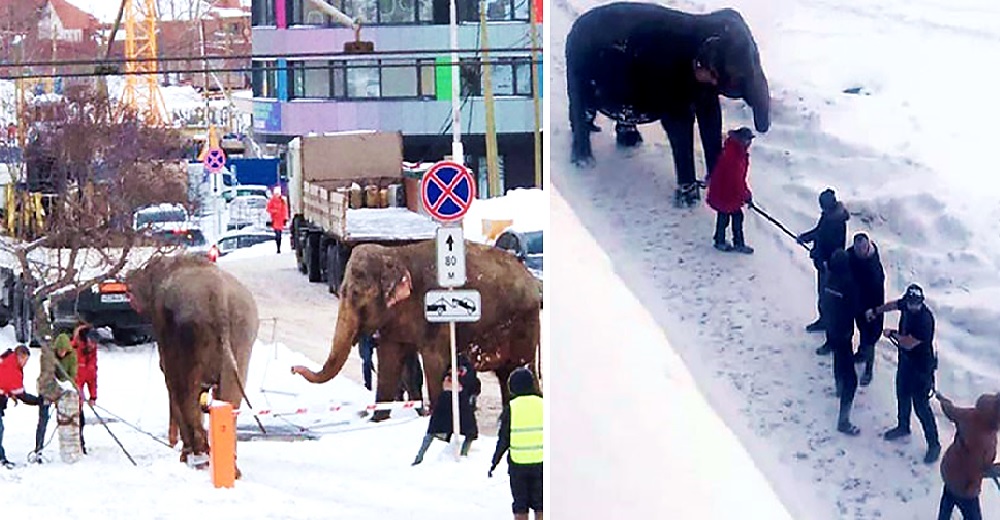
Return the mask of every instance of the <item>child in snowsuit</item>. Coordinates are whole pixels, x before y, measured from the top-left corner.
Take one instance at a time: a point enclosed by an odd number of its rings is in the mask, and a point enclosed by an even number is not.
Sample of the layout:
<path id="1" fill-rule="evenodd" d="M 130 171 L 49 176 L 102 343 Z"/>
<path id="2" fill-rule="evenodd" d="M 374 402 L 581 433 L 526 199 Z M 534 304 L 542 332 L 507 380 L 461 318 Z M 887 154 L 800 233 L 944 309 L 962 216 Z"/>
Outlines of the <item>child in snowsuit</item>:
<path id="1" fill-rule="evenodd" d="M 98 339 L 97 332 L 90 326 L 86 324 L 77 327 L 72 340 L 72 344 L 77 353 L 78 359 L 78 370 L 76 380 L 81 402 L 80 415 L 80 442 L 83 453 L 87 453 L 84 442 L 83 431 L 85 421 L 84 408 L 84 400 L 91 406 L 95 404 L 97 396 L 97 349 Z M 84 389 L 85 385 L 89 391 L 89 399 L 84 398 Z"/>
<path id="2" fill-rule="evenodd" d="M 55 339 L 51 350 L 41 348 L 40 371 L 37 381 L 40 400 L 38 422 L 36 430 L 35 448 L 33 455 L 35 463 L 42 463 L 41 452 L 43 448 L 47 426 L 50 415 L 50 407 L 62 396 L 62 390 L 59 381 L 70 381 L 75 384 L 78 368 L 77 352 L 72 347 L 69 335 L 61 332 Z"/>
<path id="3" fill-rule="evenodd" d="M 19 345 L 14 349 L 9 349 L 0 355 L 0 465 L 8 469 L 15 466 L 7 459 L 3 444 L 3 435 L 4 431 L 3 416 L 9 400 L 19 400 L 30 405 L 39 405 L 39 398 L 26 392 L 23 385 L 23 368 L 27 363 L 30 356 L 30 351 L 25 345 Z"/>
<path id="4" fill-rule="evenodd" d="M 937 392 L 936 396 L 946 417 L 956 424 L 955 439 L 944 455 L 940 469 L 944 484 L 939 510 L 938 520 L 951 519 L 953 510 L 957 505 L 965 520 L 982 520 L 979 498 L 983 479 L 1000 473 L 1000 465 L 995 461 L 997 453 L 997 437 L 1000 430 L 1000 394 L 984 394 L 978 398 L 974 408 L 962 408 L 954 406 L 951 400 Z"/>
<path id="5" fill-rule="evenodd" d="M 465 436 L 461 449 L 461 455 L 467 455 L 472 443 L 478 436 L 478 428 L 472 403 L 481 391 L 481 383 L 473 366 L 460 355 L 457 386 L 459 393 L 459 411 L 460 433 Z M 450 368 L 444 376 L 443 389 L 436 402 L 422 444 L 412 465 L 420 464 L 426 451 L 435 437 L 449 443 L 453 432 L 453 423 L 451 393 L 455 385 L 452 378 L 453 372 Z"/>
<path id="6" fill-rule="evenodd" d="M 730 130 L 724 143 L 722 152 L 714 168 L 706 178 L 708 188 L 706 200 L 709 206 L 717 212 L 717 217 L 714 238 L 714 247 L 721 251 L 734 251 L 746 254 L 753 254 L 753 249 L 746 245 L 743 232 L 743 204 L 752 205 L 752 196 L 747 183 L 747 176 L 749 164 L 749 156 L 748 149 L 754 136 L 748 127 Z M 732 222 L 733 244 L 726 242 L 725 234 L 730 222 Z"/>
<path id="7" fill-rule="evenodd" d="M 511 490 L 513 501 L 512 507 L 515 520 L 526 520 L 529 509 L 534 510 L 536 519 L 542 518 L 543 495 L 543 400 L 538 390 L 533 374 L 527 368 L 521 367 L 512 372 L 507 383 L 511 396 L 510 404 L 504 407 L 501 417 L 497 443 L 488 477 L 491 477 L 504 453 L 509 450 L 507 459 Z"/>

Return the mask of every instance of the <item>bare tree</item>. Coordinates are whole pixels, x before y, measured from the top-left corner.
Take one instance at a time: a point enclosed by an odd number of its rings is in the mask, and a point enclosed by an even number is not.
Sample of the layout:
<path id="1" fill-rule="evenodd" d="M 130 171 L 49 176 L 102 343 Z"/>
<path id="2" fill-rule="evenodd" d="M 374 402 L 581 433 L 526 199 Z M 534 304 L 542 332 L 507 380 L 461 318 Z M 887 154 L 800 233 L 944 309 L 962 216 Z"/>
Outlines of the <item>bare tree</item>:
<path id="1" fill-rule="evenodd" d="M 46 313 L 40 311 L 42 301 L 61 293 L 78 291 L 119 275 L 127 268 L 138 266 L 165 249 L 152 244 L 142 231 L 131 229 L 133 209 L 143 205 L 186 196 L 186 187 L 178 192 L 176 184 L 161 179 L 166 163 L 182 158 L 182 138 L 175 131 L 144 126 L 135 114 L 127 113 L 121 121 L 111 120 L 104 100 L 88 87 L 70 89 L 60 100 L 33 104 L 26 115 L 30 130 L 24 153 L 26 172 L 22 186 L 43 202 L 44 226 L 10 228 L 13 236 L 0 242 L 0 250 L 10 255 L 20 271 L 20 280 L 25 288 L 25 297 L 34 313 L 34 330 L 47 336 L 50 332 Z"/>

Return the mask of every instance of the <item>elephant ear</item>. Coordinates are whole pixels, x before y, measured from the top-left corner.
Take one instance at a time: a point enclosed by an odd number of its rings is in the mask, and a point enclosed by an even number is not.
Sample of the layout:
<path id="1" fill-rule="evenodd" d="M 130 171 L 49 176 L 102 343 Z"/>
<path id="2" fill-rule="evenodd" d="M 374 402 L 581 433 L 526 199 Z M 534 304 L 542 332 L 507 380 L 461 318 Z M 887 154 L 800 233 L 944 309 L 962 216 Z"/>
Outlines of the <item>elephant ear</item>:
<path id="1" fill-rule="evenodd" d="M 387 265 L 382 274 L 381 281 L 381 287 L 382 293 L 387 309 L 409 297 L 412 289 L 412 281 L 410 271 L 403 266 L 393 265 Z"/>

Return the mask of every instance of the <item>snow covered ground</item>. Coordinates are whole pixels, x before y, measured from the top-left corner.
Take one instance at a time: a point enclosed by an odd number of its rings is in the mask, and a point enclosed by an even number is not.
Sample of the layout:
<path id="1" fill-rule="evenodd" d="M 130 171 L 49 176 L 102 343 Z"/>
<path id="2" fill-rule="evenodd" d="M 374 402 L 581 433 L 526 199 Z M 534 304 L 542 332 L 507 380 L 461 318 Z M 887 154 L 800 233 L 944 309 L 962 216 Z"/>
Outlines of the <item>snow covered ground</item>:
<path id="1" fill-rule="evenodd" d="M 663 509 L 704 496 L 704 507 L 743 503 L 738 491 L 747 486 L 766 487 L 750 470 L 742 481 L 723 486 L 728 472 L 745 470 L 740 454 L 723 436 L 713 440 L 695 412 L 676 418 L 669 414 L 686 405 L 670 386 L 677 370 L 660 359 L 663 339 L 646 333 L 644 312 L 616 322 L 616 335 L 605 338 L 591 305 L 612 316 L 630 305 L 605 285 L 624 284 L 654 319 L 694 377 L 698 388 L 739 441 L 793 518 L 926 518 L 934 516 L 942 486 L 937 466 L 921 463 L 925 446 L 917 424 L 909 442 L 885 443 L 879 434 L 895 424 L 894 348 L 880 343 L 874 383 L 859 390 L 853 416 L 862 436 L 850 439 L 836 432 L 831 359 L 813 354 L 823 338 L 802 331 L 815 314 L 814 272 L 803 251 L 763 219 L 748 215 L 747 234 L 756 256 L 722 255 L 710 247 L 715 215 L 704 206 L 684 211 L 671 207 L 674 178 L 668 146 L 659 125 L 640 126 L 646 141 L 639 149 L 624 151 L 615 148 L 611 123 L 599 117 L 604 132 L 592 135 L 597 166 L 584 171 L 570 166 L 563 44 L 573 18 L 601 1 L 554 0 L 550 16 L 551 175 L 554 188 L 554 266 L 548 293 L 588 305 L 554 303 L 555 380 L 552 384 L 553 482 L 586 493 L 570 493 L 553 484 L 552 514 L 639 512 L 645 517 L 662 516 Z M 817 194 L 830 185 L 852 213 L 848 232 L 867 231 L 879 245 L 888 275 L 888 294 L 897 295 L 911 281 L 923 285 L 937 317 L 938 389 L 967 406 L 978 394 L 1000 390 L 1000 356 L 993 343 L 997 335 L 1000 239 L 995 230 L 1000 205 L 984 154 L 994 139 L 986 126 L 1000 118 L 998 105 L 955 86 L 995 84 L 996 68 L 981 65 L 1000 49 L 1000 6 L 983 0 L 957 3 L 830 1 L 709 2 L 670 4 L 695 12 L 733 5 L 743 13 L 754 31 L 772 90 L 772 129 L 752 145 L 750 178 L 756 203 L 797 232 L 810 228 L 818 215 Z M 700 442 L 735 453 L 735 465 L 705 463 L 716 471 L 705 478 L 687 467 Z M 751 125 L 750 112 L 741 101 L 724 103 L 725 128 Z M 566 249 L 581 225 L 604 253 L 569 254 Z M 561 450 L 592 453 L 591 465 L 560 463 Z M 988 481 L 983 493 L 984 511 L 1000 511 L 1000 496 Z M 603 437 L 602 423 L 636 430 L 632 438 Z M 587 394 L 569 392 L 578 373 L 589 382 Z M 943 444 L 951 442 L 953 428 L 938 414 Z M 685 439 L 675 428 L 689 428 L 699 434 L 698 440 Z M 567 214 L 557 219 L 560 197 L 566 200 Z M 661 429 L 647 428 L 650 415 Z M 778 513 L 744 516 L 770 519 Z M 862 95 L 842 93 L 861 86 Z M 588 298 L 591 284 L 602 290 Z"/>

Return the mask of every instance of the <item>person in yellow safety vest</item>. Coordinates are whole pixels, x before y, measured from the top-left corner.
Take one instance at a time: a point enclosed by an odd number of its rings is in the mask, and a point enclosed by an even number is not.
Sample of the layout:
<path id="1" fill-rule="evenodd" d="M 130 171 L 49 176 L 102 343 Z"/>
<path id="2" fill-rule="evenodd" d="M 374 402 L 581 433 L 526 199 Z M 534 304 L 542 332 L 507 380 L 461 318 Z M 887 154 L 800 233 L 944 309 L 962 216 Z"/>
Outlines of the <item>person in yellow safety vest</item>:
<path id="1" fill-rule="evenodd" d="M 513 501 L 512 508 L 515 520 L 527 520 L 529 508 L 534 511 L 534 520 L 541 520 L 543 507 L 543 400 L 538 389 L 534 375 L 527 368 L 521 367 L 510 374 L 507 385 L 512 396 L 509 405 L 502 411 L 500 428 L 496 448 L 487 477 L 491 477 L 504 453 L 509 450 L 507 459 L 511 490 Z"/>

